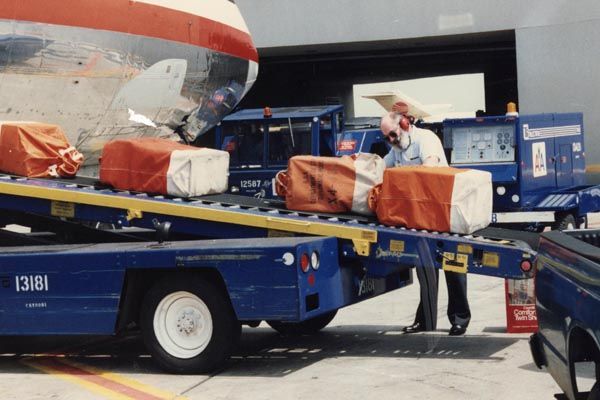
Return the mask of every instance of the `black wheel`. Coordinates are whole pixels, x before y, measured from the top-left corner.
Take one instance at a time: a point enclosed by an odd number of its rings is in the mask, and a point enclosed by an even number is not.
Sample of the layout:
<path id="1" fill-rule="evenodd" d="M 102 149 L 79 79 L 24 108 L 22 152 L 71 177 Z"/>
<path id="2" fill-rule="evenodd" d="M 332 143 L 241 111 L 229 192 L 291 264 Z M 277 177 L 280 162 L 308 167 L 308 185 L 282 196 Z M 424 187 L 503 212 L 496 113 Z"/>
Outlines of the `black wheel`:
<path id="1" fill-rule="evenodd" d="M 241 326 L 236 317 L 229 300 L 224 293 L 206 280 L 192 276 L 180 276 L 157 282 L 146 294 L 142 303 L 141 318 L 141 326 L 143 339 L 149 351 L 158 364 L 168 372 L 177 373 L 203 373 L 211 371 L 219 367 L 227 360 L 238 341 L 241 333 Z"/>
<path id="2" fill-rule="evenodd" d="M 596 382 L 592 388 L 587 398 L 587 400 L 600 400 L 600 382 L 598 381 L 596 381 Z"/>
<path id="3" fill-rule="evenodd" d="M 575 219 L 573 215 L 569 213 L 563 214 L 557 214 L 556 220 L 552 226 L 552 230 L 561 230 L 559 231 L 565 230 L 576 229 L 577 225 Z"/>
<path id="4" fill-rule="evenodd" d="M 337 309 L 319 316 L 300 322 L 267 321 L 267 324 L 280 333 L 286 335 L 291 335 L 314 334 L 318 332 L 324 328 L 333 320 L 337 313 Z"/>

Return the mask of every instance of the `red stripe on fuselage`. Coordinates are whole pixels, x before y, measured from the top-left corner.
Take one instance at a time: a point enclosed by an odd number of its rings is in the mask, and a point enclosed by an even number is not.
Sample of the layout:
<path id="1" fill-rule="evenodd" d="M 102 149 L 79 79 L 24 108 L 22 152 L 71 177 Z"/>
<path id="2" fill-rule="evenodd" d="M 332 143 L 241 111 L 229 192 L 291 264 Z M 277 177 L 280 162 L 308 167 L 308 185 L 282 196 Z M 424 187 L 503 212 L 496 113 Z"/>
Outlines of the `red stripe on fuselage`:
<path id="1" fill-rule="evenodd" d="M 0 0 L 0 19 L 35 22 L 120 32 L 173 41 L 199 46 L 245 59 L 258 62 L 258 55 L 249 34 L 222 23 L 199 16 L 163 7 L 127 0 Z"/>

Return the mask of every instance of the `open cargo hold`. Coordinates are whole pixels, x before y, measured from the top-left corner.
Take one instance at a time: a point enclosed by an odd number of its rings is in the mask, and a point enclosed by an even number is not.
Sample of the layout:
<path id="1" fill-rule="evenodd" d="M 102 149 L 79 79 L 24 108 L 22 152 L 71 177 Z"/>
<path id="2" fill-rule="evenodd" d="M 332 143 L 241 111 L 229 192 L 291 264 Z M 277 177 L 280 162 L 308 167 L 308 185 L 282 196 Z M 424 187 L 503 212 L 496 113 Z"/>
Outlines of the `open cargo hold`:
<path id="1" fill-rule="evenodd" d="M 229 157 L 228 152 L 211 149 L 194 147 L 163 139 L 153 138 L 138 138 L 132 139 L 117 140 L 107 143 L 103 149 L 100 166 L 100 180 L 118 189 L 154 193 L 184 197 L 191 197 L 226 192 L 228 185 Z"/>
<path id="2" fill-rule="evenodd" d="M 372 154 L 360 153 L 352 156 L 332 157 L 298 156 L 292 157 L 289 161 L 287 171 L 280 172 L 277 176 L 277 194 L 286 199 L 286 207 L 292 210 L 337 213 L 346 213 L 351 212 L 368 215 L 372 214 L 367 202 L 370 189 L 382 182 L 385 165 L 380 156 Z"/>
<path id="3" fill-rule="evenodd" d="M 491 174 L 485 171 L 438 167 L 414 166 L 416 167 L 400 167 L 387 169 L 384 174 L 383 183 L 372 190 L 369 200 L 371 208 L 375 211 L 380 222 L 387 225 L 454 233 L 468 234 L 487 226 L 491 223 L 492 207 L 492 191 Z"/>
<path id="4" fill-rule="evenodd" d="M 0 171 L 27 177 L 74 177 L 83 162 L 83 155 L 70 145 L 65 134 L 59 126 L 50 124 L 31 122 L 0 122 Z"/>

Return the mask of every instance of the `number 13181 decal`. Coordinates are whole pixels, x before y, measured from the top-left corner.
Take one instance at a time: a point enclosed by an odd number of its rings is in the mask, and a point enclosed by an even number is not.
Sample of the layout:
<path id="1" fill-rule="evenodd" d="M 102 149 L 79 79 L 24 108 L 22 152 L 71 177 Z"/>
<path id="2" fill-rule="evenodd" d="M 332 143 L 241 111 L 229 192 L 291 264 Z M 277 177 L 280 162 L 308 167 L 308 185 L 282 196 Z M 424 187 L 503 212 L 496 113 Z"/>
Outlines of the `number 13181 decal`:
<path id="1" fill-rule="evenodd" d="M 41 292 L 49 290 L 48 281 L 48 276 L 45 274 L 41 275 L 15 275 L 15 286 L 16 292 Z"/>

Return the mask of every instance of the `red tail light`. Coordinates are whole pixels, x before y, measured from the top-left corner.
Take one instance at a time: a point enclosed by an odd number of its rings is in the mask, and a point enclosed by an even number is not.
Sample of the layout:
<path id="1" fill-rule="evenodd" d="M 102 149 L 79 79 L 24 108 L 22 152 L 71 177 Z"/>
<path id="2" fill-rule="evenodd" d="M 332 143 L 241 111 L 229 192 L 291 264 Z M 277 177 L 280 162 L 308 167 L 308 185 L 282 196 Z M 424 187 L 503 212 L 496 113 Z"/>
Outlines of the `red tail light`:
<path id="1" fill-rule="evenodd" d="M 310 267 L 310 259 L 307 253 L 303 253 L 301 256 L 300 261 L 300 265 L 301 269 L 304 273 L 308 272 L 308 271 Z"/>
<path id="2" fill-rule="evenodd" d="M 533 266 L 532 262 L 529 260 L 524 260 L 522 261 L 521 262 L 520 267 L 523 272 L 529 272 L 532 270 Z"/>

